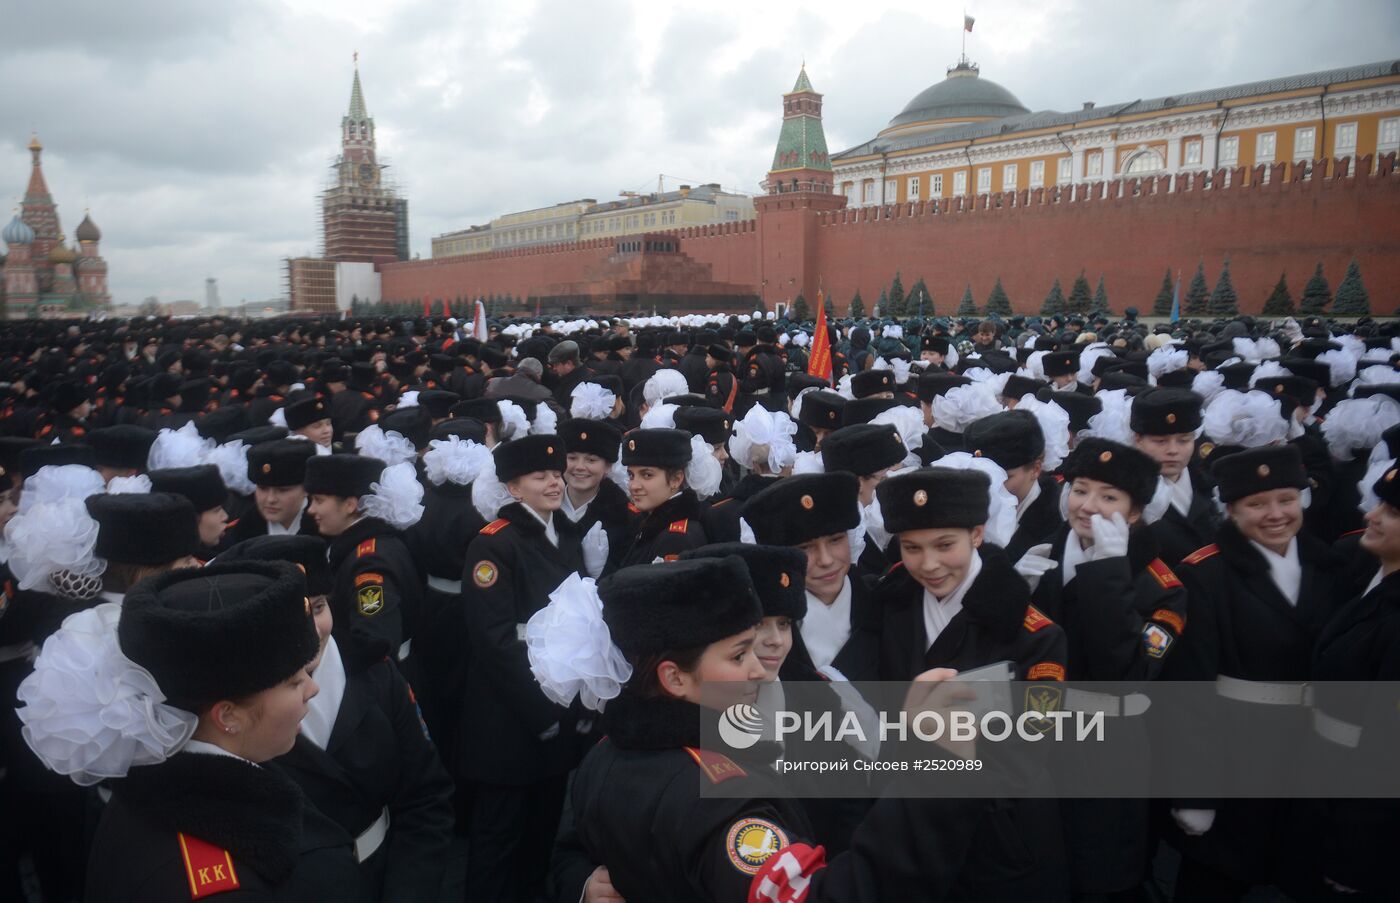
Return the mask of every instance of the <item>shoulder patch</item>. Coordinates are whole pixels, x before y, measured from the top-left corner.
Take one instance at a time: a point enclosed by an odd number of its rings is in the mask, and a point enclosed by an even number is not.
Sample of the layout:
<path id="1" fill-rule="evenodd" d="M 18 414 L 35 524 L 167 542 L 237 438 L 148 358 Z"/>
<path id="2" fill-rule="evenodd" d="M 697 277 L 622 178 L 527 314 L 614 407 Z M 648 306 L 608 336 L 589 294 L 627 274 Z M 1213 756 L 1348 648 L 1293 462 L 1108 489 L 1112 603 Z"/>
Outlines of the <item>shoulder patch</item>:
<path id="1" fill-rule="evenodd" d="M 1053 624 L 1054 622 L 1033 605 L 1028 605 L 1023 623 L 1026 630 L 1033 633 Z"/>
<path id="2" fill-rule="evenodd" d="M 356 557 L 365 557 L 375 554 L 376 548 L 376 540 L 372 538 L 362 542 L 357 546 L 356 553 Z"/>
<path id="3" fill-rule="evenodd" d="M 1148 566 L 1148 570 L 1163 589 L 1175 589 L 1183 586 L 1172 570 L 1160 559 L 1154 559 Z"/>
<path id="4" fill-rule="evenodd" d="M 1149 621 L 1145 626 L 1142 637 L 1144 649 L 1148 656 L 1157 659 L 1164 658 L 1173 641 L 1171 635 L 1159 625 Z"/>
<path id="5" fill-rule="evenodd" d="M 731 864 L 740 872 L 747 875 L 757 875 L 765 862 L 788 846 L 789 840 L 784 830 L 770 820 L 756 818 L 741 818 L 732 825 L 727 834 L 726 849 Z"/>
<path id="6" fill-rule="evenodd" d="M 1194 565 L 1213 557 L 1219 553 L 1219 548 L 1217 544 L 1212 543 L 1193 552 L 1182 560 L 1182 564 Z"/>
<path id="7" fill-rule="evenodd" d="M 497 582 L 499 575 L 498 569 L 494 563 L 488 560 L 480 560 L 473 569 L 473 581 L 479 588 L 489 588 Z"/>
<path id="8" fill-rule="evenodd" d="M 183 833 L 178 832 L 177 836 L 193 899 L 198 900 L 204 897 L 239 889 L 240 883 L 228 851 Z"/>
<path id="9" fill-rule="evenodd" d="M 356 594 L 356 601 L 359 614 L 366 617 L 371 617 L 383 611 L 385 601 L 383 584 L 380 582 L 359 587 Z"/>
<path id="10" fill-rule="evenodd" d="M 366 572 L 355 576 L 354 583 L 356 588 L 369 584 L 381 584 L 385 581 L 381 574 L 373 572 Z"/>
<path id="11" fill-rule="evenodd" d="M 748 776 L 747 772 L 735 762 L 722 754 L 693 747 L 685 747 L 685 751 L 689 754 L 712 784 L 720 784 L 727 780 Z"/>
<path id="12" fill-rule="evenodd" d="M 1052 662 L 1041 662 L 1032 666 L 1027 673 L 1026 680 L 1031 681 L 1047 680 L 1064 681 L 1066 676 L 1066 671 L 1063 665 Z"/>
<path id="13" fill-rule="evenodd" d="M 668 529 L 670 533 L 677 534 L 683 534 L 687 532 L 688 524 L 688 519 L 681 519 L 670 524 Z"/>
<path id="14" fill-rule="evenodd" d="M 479 532 L 482 535 L 494 535 L 506 527 L 510 525 L 510 520 L 503 519 L 497 519 L 483 527 Z"/>
<path id="15" fill-rule="evenodd" d="M 1160 609 L 1153 612 L 1151 616 L 1151 620 L 1159 622 L 1170 627 L 1179 635 L 1183 634 L 1186 621 L 1184 617 L 1176 612 L 1166 609 Z"/>

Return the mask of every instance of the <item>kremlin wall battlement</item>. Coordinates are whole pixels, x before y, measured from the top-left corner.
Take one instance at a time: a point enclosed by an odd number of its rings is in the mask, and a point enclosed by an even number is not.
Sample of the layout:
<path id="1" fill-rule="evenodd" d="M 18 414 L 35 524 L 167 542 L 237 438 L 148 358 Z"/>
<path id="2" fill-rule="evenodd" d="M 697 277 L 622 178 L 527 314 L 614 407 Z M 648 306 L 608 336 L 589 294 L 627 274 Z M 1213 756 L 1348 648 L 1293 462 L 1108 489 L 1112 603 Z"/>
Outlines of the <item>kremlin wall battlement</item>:
<path id="1" fill-rule="evenodd" d="M 1296 296 L 1318 261 L 1335 286 L 1352 257 L 1359 262 L 1376 313 L 1389 314 L 1400 302 L 1400 177 L 1394 152 L 1378 158 L 1317 160 L 1308 169 L 1290 163 L 1109 181 L 850 209 L 842 197 L 806 192 L 760 196 L 756 221 L 648 231 L 647 237 L 674 236 L 679 256 L 703 267 L 728 302 L 745 292 L 771 306 L 803 294 L 813 302 L 819 282 L 842 315 L 858 289 L 868 310 L 898 271 L 906 287 L 923 277 L 939 314 L 951 314 L 968 283 L 980 306 L 999 277 L 1017 312 L 1034 314 L 1057 277 L 1065 288 L 1082 269 L 1091 282 L 1102 274 L 1114 308 L 1149 310 L 1167 269 L 1187 280 L 1202 260 L 1211 284 L 1227 255 L 1242 312 L 1258 312 L 1280 273 L 1288 272 Z M 593 293 L 584 287 L 595 282 L 600 303 L 609 294 L 598 270 L 628 255 L 618 253 L 626 240 L 594 239 L 470 256 L 382 265 L 384 299 L 404 301 L 497 295 L 537 296 L 543 313 L 568 309 L 555 298 Z M 640 297 L 632 308 L 620 297 L 597 310 L 648 310 L 655 304 Z M 717 307 L 692 300 L 698 310 Z"/>

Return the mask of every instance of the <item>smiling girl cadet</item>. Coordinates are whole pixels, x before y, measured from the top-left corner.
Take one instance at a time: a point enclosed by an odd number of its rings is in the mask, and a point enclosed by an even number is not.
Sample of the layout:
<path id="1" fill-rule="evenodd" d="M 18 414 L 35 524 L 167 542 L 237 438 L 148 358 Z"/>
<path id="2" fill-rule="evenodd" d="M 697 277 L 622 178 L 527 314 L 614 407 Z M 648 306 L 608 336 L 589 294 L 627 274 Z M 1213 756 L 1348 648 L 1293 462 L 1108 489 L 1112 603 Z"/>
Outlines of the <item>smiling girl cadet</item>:
<path id="1" fill-rule="evenodd" d="M 93 839 L 86 899 L 95 903 L 180 903 L 218 895 L 219 900 L 370 900 L 347 833 L 309 804 L 290 780 L 263 764 L 291 749 L 317 686 L 307 670 L 319 646 L 304 577 L 294 565 L 278 562 L 248 562 L 173 571 L 140 582 L 123 599 L 71 616 L 48 642 L 20 692 L 27 741 L 48 767 L 86 786 L 107 779 L 113 792 Z"/>
<path id="2" fill-rule="evenodd" d="M 703 512 L 698 493 L 708 495 L 719 487 L 721 468 L 710 445 L 702 438 L 678 429 L 640 429 L 627 434 L 622 441 L 621 460 L 628 473 L 629 497 L 636 512 L 631 529 L 630 545 L 620 555 L 619 566 L 650 563 L 657 559 L 672 560 L 682 552 L 705 545 L 709 540 L 701 519 Z"/>
<path id="3" fill-rule="evenodd" d="M 975 834 L 966 827 L 985 804 L 975 800 L 881 798 L 857 829 L 851 851 L 828 861 L 796 801 L 781 798 L 776 776 L 746 759 L 744 765 L 701 746 L 701 719 L 716 719 L 730 702 L 753 702 L 766 672 L 755 651 L 755 630 L 764 613 L 744 561 L 733 556 L 623 568 L 595 587 L 582 579 L 560 588 L 548 610 L 529 625 L 534 673 L 552 697 L 569 701 L 582 692 L 586 705 L 605 709 L 607 737 L 591 750 L 575 775 L 571 797 L 577 843 L 627 903 L 816 903 L 822 901 L 928 901 L 974 898 L 956 896 L 972 868 L 963 869 Z M 953 675 L 945 669 L 921 676 L 920 687 Z M 725 784 L 723 798 L 704 789 Z"/>

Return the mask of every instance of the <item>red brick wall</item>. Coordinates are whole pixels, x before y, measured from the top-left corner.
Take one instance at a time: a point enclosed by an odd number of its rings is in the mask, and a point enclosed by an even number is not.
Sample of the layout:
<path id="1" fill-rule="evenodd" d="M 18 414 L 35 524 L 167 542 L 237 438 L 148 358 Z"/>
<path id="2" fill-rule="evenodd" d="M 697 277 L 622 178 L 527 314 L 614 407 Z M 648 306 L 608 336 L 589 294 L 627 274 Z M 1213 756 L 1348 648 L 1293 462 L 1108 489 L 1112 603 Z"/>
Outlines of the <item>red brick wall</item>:
<path id="1" fill-rule="evenodd" d="M 713 281 L 751 286 L 769 304 L 794 298 L 800 290 L 813 302 L 819 281 L 842 314 L 858 287 L 868 311 L 898 270 L 907 289 L 923 276 L 939 313 L 953 313 L 967 283 L 981 307 L 998 275 L 1018 312 L 1035 312 L 1057 276 L 1066 294 L 1081 269 L 1093 287 L 1101 274 L 1115 311 L 1131 305 L 1148 314 L 1166 269 L 1182 272 L 1183 294 L 1199 260 L 1204 260 L 1208 283 L 1213 287 L 1226 254 L 1242 311 L 1257 312 L 1284 269 L 1296 302 L 1319 260 L 1335 292 L 1352 257 L 1358 259 L 1374 312 L 1389 315 L 1400 303 L 1400 177 L 1391 154 L 1380 161 L 1377 175 L 1295 181 L 1291 164 L 1278 164 L 1263 186 L 1262 170 L 1230 172 L 1231 187 L 1205 190 L 1206 175 L 1180 176 L 1169 193 L 1170 177 L 1079 186 L 1074 200 L 1047 190 L 894 206 L 883 217 L 878 209 L 822 210 L 829 203 L 802 204 L 800 195 L 759 198 L 759 221 L 674 230 L 682 253 L 713 268 Z M 614 240 L 605 239 L 466 257 L 383 265 L 383 296 L 392 301 L 500 294 L 529 295 L 538 287 L 580 281 L 613 253 Z M 1358 171 L 1370 171 L 1373 160 L 1356 160 Z M 1223 185 L 1224 170 L 1212 177 Z"/>

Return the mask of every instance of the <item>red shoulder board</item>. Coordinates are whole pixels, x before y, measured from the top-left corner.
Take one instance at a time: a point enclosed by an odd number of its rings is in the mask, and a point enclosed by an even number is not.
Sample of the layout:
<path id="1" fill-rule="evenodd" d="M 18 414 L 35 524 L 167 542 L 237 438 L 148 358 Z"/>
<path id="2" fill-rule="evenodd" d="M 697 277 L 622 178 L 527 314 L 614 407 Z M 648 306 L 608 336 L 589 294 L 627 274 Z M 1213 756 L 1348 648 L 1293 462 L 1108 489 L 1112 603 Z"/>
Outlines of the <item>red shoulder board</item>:
<path id="1" fill-rule="evenodd" d="M 506 519 L 497 519 L 484 527 L 479 531 L 481 535 L 494 535 L 511 523 Z"/>
<path id="2" fill-rule="evenodd" d="M 630 501 L 628 504 L 628 510 L 630 514 L 642 514 L 641 510 L 632 503 Z"/>
<path id="3" fill-rule="evenodd" d="M 1063 484 L 1065 480 L 1064 475 L 1057 473 L 1054 475 L 1054 479 L 1057 484 Z"/>
<path id="4" fill-rule="evenodd" d="M 1199 549 L 1182 559 L 1182 564 L 1194 565 L 1206 560 L 1214 556 L 1219 553 L 1219 547 L 1215 544 L 1210 544 Z"/>
<path id="5" fill-rule="evenodd" d="M 1157 581 L 1163 589 L 1170 589 L 1181 588 L 1183 585 L 1169 567 L 1160 559 L 1154 559 L 1148 566 L 1148 570 Z"/>
<path id="6" fill-rule="evenodd" d="M 1356 530 L 1345 532 L 1347 533 L 1342 534 L 1342 538 L 1357 535 L 1363 534 L 1366 528 L 1361 528 Z"/>
<path id="7" fill-rule="evenodd" d="M 229 853 L 225 850 L 183 833 L 177 835 L 193 899 L 198 900 L 204 897 L 239 889 L 240 884 Z"/>
<path id="8" fill-rule="evenodd" d="M 732 760 L 721 754 L 693 747 L 685 747 L 685 751 L 694 759 L 709 780 L 714 784 L 719 784 L 727 780 L 747 776 L 747 772 Z"/>
<path id="9" fill-rule="evenodd" d="M 238 525 L 240 518 L 236 518 L 232 520 L 227 522 L 225 526 L 225 530 L 232 529 Z"/>
<path id="10" fill-rule="evenodd" d="M 372 538 L 362 542 L 357 546 L 356 553 L 356 558 L 372 555 L 376 552 L 376 540 Z"/>
<path id="11" fill-rule="evenodd" d="M 904 568 L 904 564 L 902 560 L 896 562 L 885 572 L 886 576 Z"/>
<path id="12" fill-rule="evenodd" d="M 1024 626 L 1026 630 L 1033 633 L 1053 624 L 1053 621 L 1046 616 L 1038 609 L 1033 605 L 1028 605 L 1024 621 Z"/>
<path id="13" fill-rule="evenodd" d="M 75 437 L 80 437 L 85 435 L 85 431 L 83 427 L 79 426 L 74 426 L 71 431 Z"/>
<path id="14" fill-rule="evenodd" d="M 726 497 L 715 502 L 711 504 L 711 507 L 714 508 L 721 506 L 734 500 L 732 497 Z"/>
<path id="15" fill-rule="evenodd" d="M 670 533 L 677 534 L 683 534 L 687 532 L 688 524 L 688 519 L 681 519 L 670 524 L 668 529 Z"/>

